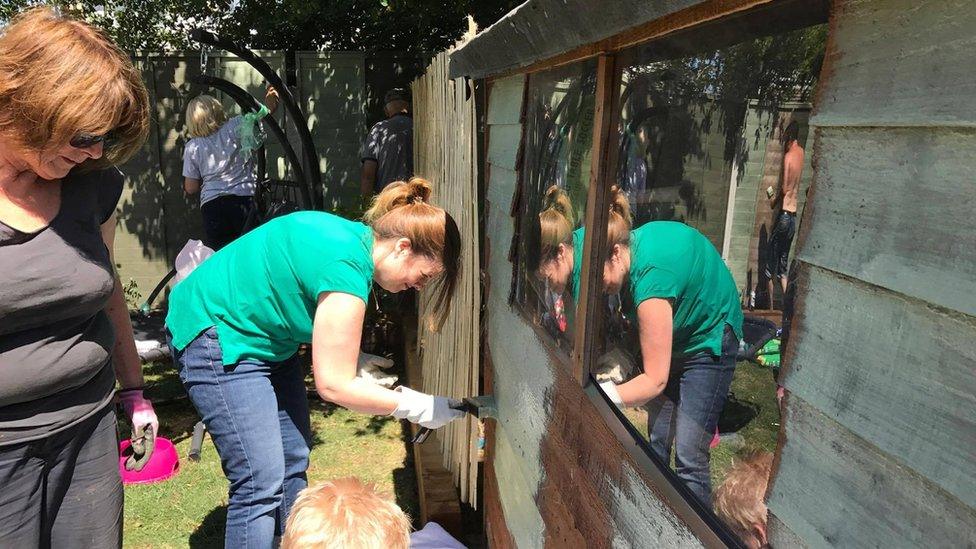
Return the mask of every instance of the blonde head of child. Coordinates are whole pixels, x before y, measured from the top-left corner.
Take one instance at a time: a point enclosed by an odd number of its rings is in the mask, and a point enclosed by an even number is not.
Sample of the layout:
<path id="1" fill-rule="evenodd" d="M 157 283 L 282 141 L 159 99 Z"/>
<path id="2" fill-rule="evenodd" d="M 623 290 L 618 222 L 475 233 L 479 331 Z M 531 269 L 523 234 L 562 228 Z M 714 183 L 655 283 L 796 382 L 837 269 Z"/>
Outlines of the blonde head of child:
<path id="1" fill-rule="evenodd" d="M 747 456 L 736 463 L 720 486 L 713 492 L 713 502 L 715 513 L 742 541 L 745 546 L 751 549 L 756 549 L 768 546 L 767 533 L 767 509 L 764 499 L 773 460 L 773 454 L 768 452 L 756 452 Z"/>
<path id="2" fill-rule="evenodd" d="M 338 549 L 352 547 L 367 549 L 408 549 L 410 541 L 410 520 L 388 495 L 380 493 L 373 484 L 366 484 L 355 478 L 344 478 L 309 487 L 301 492 L 290 512 L 281 545 L 281 549 Z"/>

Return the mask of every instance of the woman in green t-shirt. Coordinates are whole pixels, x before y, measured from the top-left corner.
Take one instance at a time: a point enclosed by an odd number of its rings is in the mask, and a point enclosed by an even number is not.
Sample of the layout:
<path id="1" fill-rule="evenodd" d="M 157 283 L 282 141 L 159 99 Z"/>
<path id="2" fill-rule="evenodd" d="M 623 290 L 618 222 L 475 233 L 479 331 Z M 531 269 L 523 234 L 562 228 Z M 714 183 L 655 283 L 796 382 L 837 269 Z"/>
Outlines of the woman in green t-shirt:
<path id="1" fill-rule="evenodd" d="M 651 447 L 664 463 L 669 463 L 673 444 L 675 448 L 676 473 L 704 504 L 710 502 L 709 446 L 732 381 L 738 344 L 742 336 L 742 313 L 734 280 L 717 250 L 703 234 L 682 223 L 667 221 L 650 222 L 634 230 L 630 229 L 629 206 L 625 195 L 613 188 L 607 239 L 608 252 L 603 275 L 605 292 L 613 294 L 629 283 L 636 314 L 643 371 L 623 384 L 601 383 L 601 387 L 613 403 L 623 407 L 647 405 Z"/>
<path id="2" fill-rule="evenodd" d="M 213 439 L 230 483 L 225 547 L 271 547 L 276 534 L 280 534 L 299 491 L 305 487 L 311 434 L 303 371 L 294 357 L 300 344 L 311 342 L 314 383 L 320 397 L 360 413 L 389 415 L 435 429 L 463 415 L 449 407 L 449 399 L 402 388 L 393 391 L 357 377 L 357 366 L 378 359 L 359 352 L 368 295 L 373 281 L 393 293 L 434 283 L 435 326 L 444 320 L 457 283 L 461 242 L 456 222 L 444 210 L 429 203 L 430 185 L 426 180 L 415 178 L 385 187 L 359 224 L 322 212 L 300 212 L 277 218 L 242 236 L 209 258 L 172 290 L 167 323 L 180 378 Z"/>
<path id="3" fill-rule="evenodd" d="M 536 243 L 535 248 L 529 253 L 527 267 L 532 274 L 545 283 L 542 296 L 546 311 L 543 316 L 543 323 L 554 335 L 566 333 L 575 315 L 575 303 L 578 298 L 580 266 L 582 258 L 583 228 L 575 228 L 573 204 L 565 191 L 555 185 L 547 188 L 537 222 L 533 221 L 530 226 L 531 240 Z M 572 303 L 567 304 L 567 295 L 572 295 Z"/>

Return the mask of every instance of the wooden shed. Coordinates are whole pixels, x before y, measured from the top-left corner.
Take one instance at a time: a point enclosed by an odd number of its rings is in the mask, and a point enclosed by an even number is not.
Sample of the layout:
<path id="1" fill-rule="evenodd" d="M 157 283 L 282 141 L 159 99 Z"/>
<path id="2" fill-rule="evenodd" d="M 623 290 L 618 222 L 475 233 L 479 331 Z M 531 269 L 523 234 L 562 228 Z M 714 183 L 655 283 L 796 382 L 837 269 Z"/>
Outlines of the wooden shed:
<path id="1" fill-rule="evenodd" d="M 801 223 L 795 246 L 795 308 L 779 381 L 786 388 L 768 491 L 769 539 L 773 547 L 976 547 L 976 162 L 976 3 L 960 0 L 716 0 L 604 1 L 530 0 L 458 48 L 442 55 L 416 84 L 417 172 L 432 178 L 470 241 L 467 281 L 448 332 L 419 334 L 426 388 L 452 387 L 456 395 L 493 394 L 498 418 L 484 421 L 485 454 L 476 451 L 481 434 L 473 421 L 441 435 L 441 447 L 466 500 L 484 509 L 485 530 L 491 547 L 719 547 L 739 544 L 705 504 L 690 497 L 665 462 L 654 459 L 639 431 L 614 409 L 590 380 L 607 329 L 599 278 L 610 186 L 623 182 L 624 139 L 640 137 L 666 152 L 685 126 L 698 132 L 693 150 L 684 148 L 675 162 L 641 150 L 642 175 L 675 172 L 674 180 L 640 188 L 649 217 L 682 219 L 710 237 L 736 277 L 747 309 L 759 238 L 771 220 L 761 207 L 784 152 L 777 143 L 787 119 L 801 120 L 807 167 L 801 185 Z M 827 41 L 815 65 L 815 93 L 806 96 L 799 80 L 780 87 L 772 104 L 751 92 L 730 101 L 736 83 L 719 74 L 691 102 L 651 120 L 682 78 L 669 59 L 698 59 L 681 67 L 711 67 L 712 52 L 756 39 L 775 55 L 776 36 L 819 26 Z M 524 273 L 526 223 L 538 190 L 563 177 L 585 227 L 580 292 L 568 331 L 548 330 L 532 299 L 546 297 Z M 630 81 L 644 77 L 656 79 L 638 109 L 626 94 Z M 539 175 L 544 155 L 550 155 L 553 173 Z M 571 122 L 536 128 L 562 116 Z M 809 32 L 788 44 L 808 44 Z M 444 376 L 465 363 L 464 375 Z M 727 54 L 719 68 L 735 67 Z M 750 112 L 750 100 L 768 108 Z"/>

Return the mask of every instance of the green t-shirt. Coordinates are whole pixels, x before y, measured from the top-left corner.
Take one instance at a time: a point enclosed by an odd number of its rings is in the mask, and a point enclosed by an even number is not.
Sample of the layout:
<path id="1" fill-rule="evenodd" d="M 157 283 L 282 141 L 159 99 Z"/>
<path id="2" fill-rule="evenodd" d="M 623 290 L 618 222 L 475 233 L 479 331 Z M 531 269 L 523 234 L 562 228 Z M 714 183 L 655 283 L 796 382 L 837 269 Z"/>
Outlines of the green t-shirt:
<path id="1" fill-rule="evenodd" d="M 273 219 L 229 244 L 204 262 L 172 289 L 166 323 L 172 334 L 174 347 L 181 350 L 206 329 L 216 326 L 224 364 L 233 364 L 245 358 L 280 362 L 295 353 L 299 345 L 311 341 L 313 321 L 319 295 L 324 292 L 342 292 L 367 300 L 373 277 L 371 229 L 366 225 L 322 212 L 304 211 Z"/>
<path id="2" fill-rule="evenodd" d="M 718 252 L 709 240 L 695 229 L 680 222 L 658 221 L 647 223 L 631 232 L 631 256 L 630 281 L 635 307 L 649 298 L 663 298 L 671 301 L 673 310 L 673 335 L 672 352 L 674 356 L 689 356 L 704 351 L 716 356 L 721 354 L 722 341 L 725 324 L 730 325 L 738 338 L 742 338 L 743 315 L 734 279 Z"/>
<path id="3" fill-rule="evenodd" d="M 583 248 L 585 233 L 585 227 L 580 227 L 573 232 L 573 244 L 574 256 L 570 282 L 574 303 L 578 303 L 578 297 L 580 289 L 581 268 L 583 257 Z"/>

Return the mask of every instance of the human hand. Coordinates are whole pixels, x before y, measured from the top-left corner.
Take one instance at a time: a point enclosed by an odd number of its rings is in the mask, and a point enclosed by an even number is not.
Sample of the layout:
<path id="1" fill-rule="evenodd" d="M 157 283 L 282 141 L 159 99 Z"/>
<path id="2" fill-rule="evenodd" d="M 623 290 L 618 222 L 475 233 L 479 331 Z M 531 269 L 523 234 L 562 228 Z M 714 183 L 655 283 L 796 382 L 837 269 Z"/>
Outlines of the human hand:
<path id="1" fill-rule="evenodd" d="M 126 468 L 140 471 L 150 459 L 153 451 L 155 437 L 158 433 L 158 420 L 150 400 L 145 398 L 142 388 L 124 389 L 117 393 L 119 399 L 131 426 L 132 432 L 131 436 L 133 455 L 126 463 Z"/>
<path id="2" fill-rule="evenodd" d="M 430 429 L 437 429 L 454 420 L 464 417 L 465 412 L 451 408 L 452 400 L 446 397 L 430 395 L 401 386 L 397 388 L 396 392 L 400 393 L 400 400 L 396 408 L 391 415 L 399 419 L 405 419 Z"/>
<path id="3" fill-rule="evenodd" d="M 394 363 L 392 360 L 379 356 L 361 352 L 357 361 L 357 377 L 361 378 L 385 387 L 390 388 L 397 382 L 397 376 L 389 374 L 381 370 L 392 367 Z"/>
<path id="4" fill-rule="evenodd" d="M 274 87 L 269 85 L 266 92 L 265 100 L 265 104 L 268 108 L 271 114 L 274 114 L 277 108 L 279 101 L 279 95 L 277 91 Z"/>
<path id="5" fill-rule="evenodd" d="M 616 384 L 620 384 L 624 382 L 632 376 L 634 371 L 634 362 L 629 353 L 623 350 L 619 347 L 615 346 L 609 351 L 600 356 L 597 360 L 596 365 L 592 373 L 598 382 L 603 382 L 610 381 Z"/>

